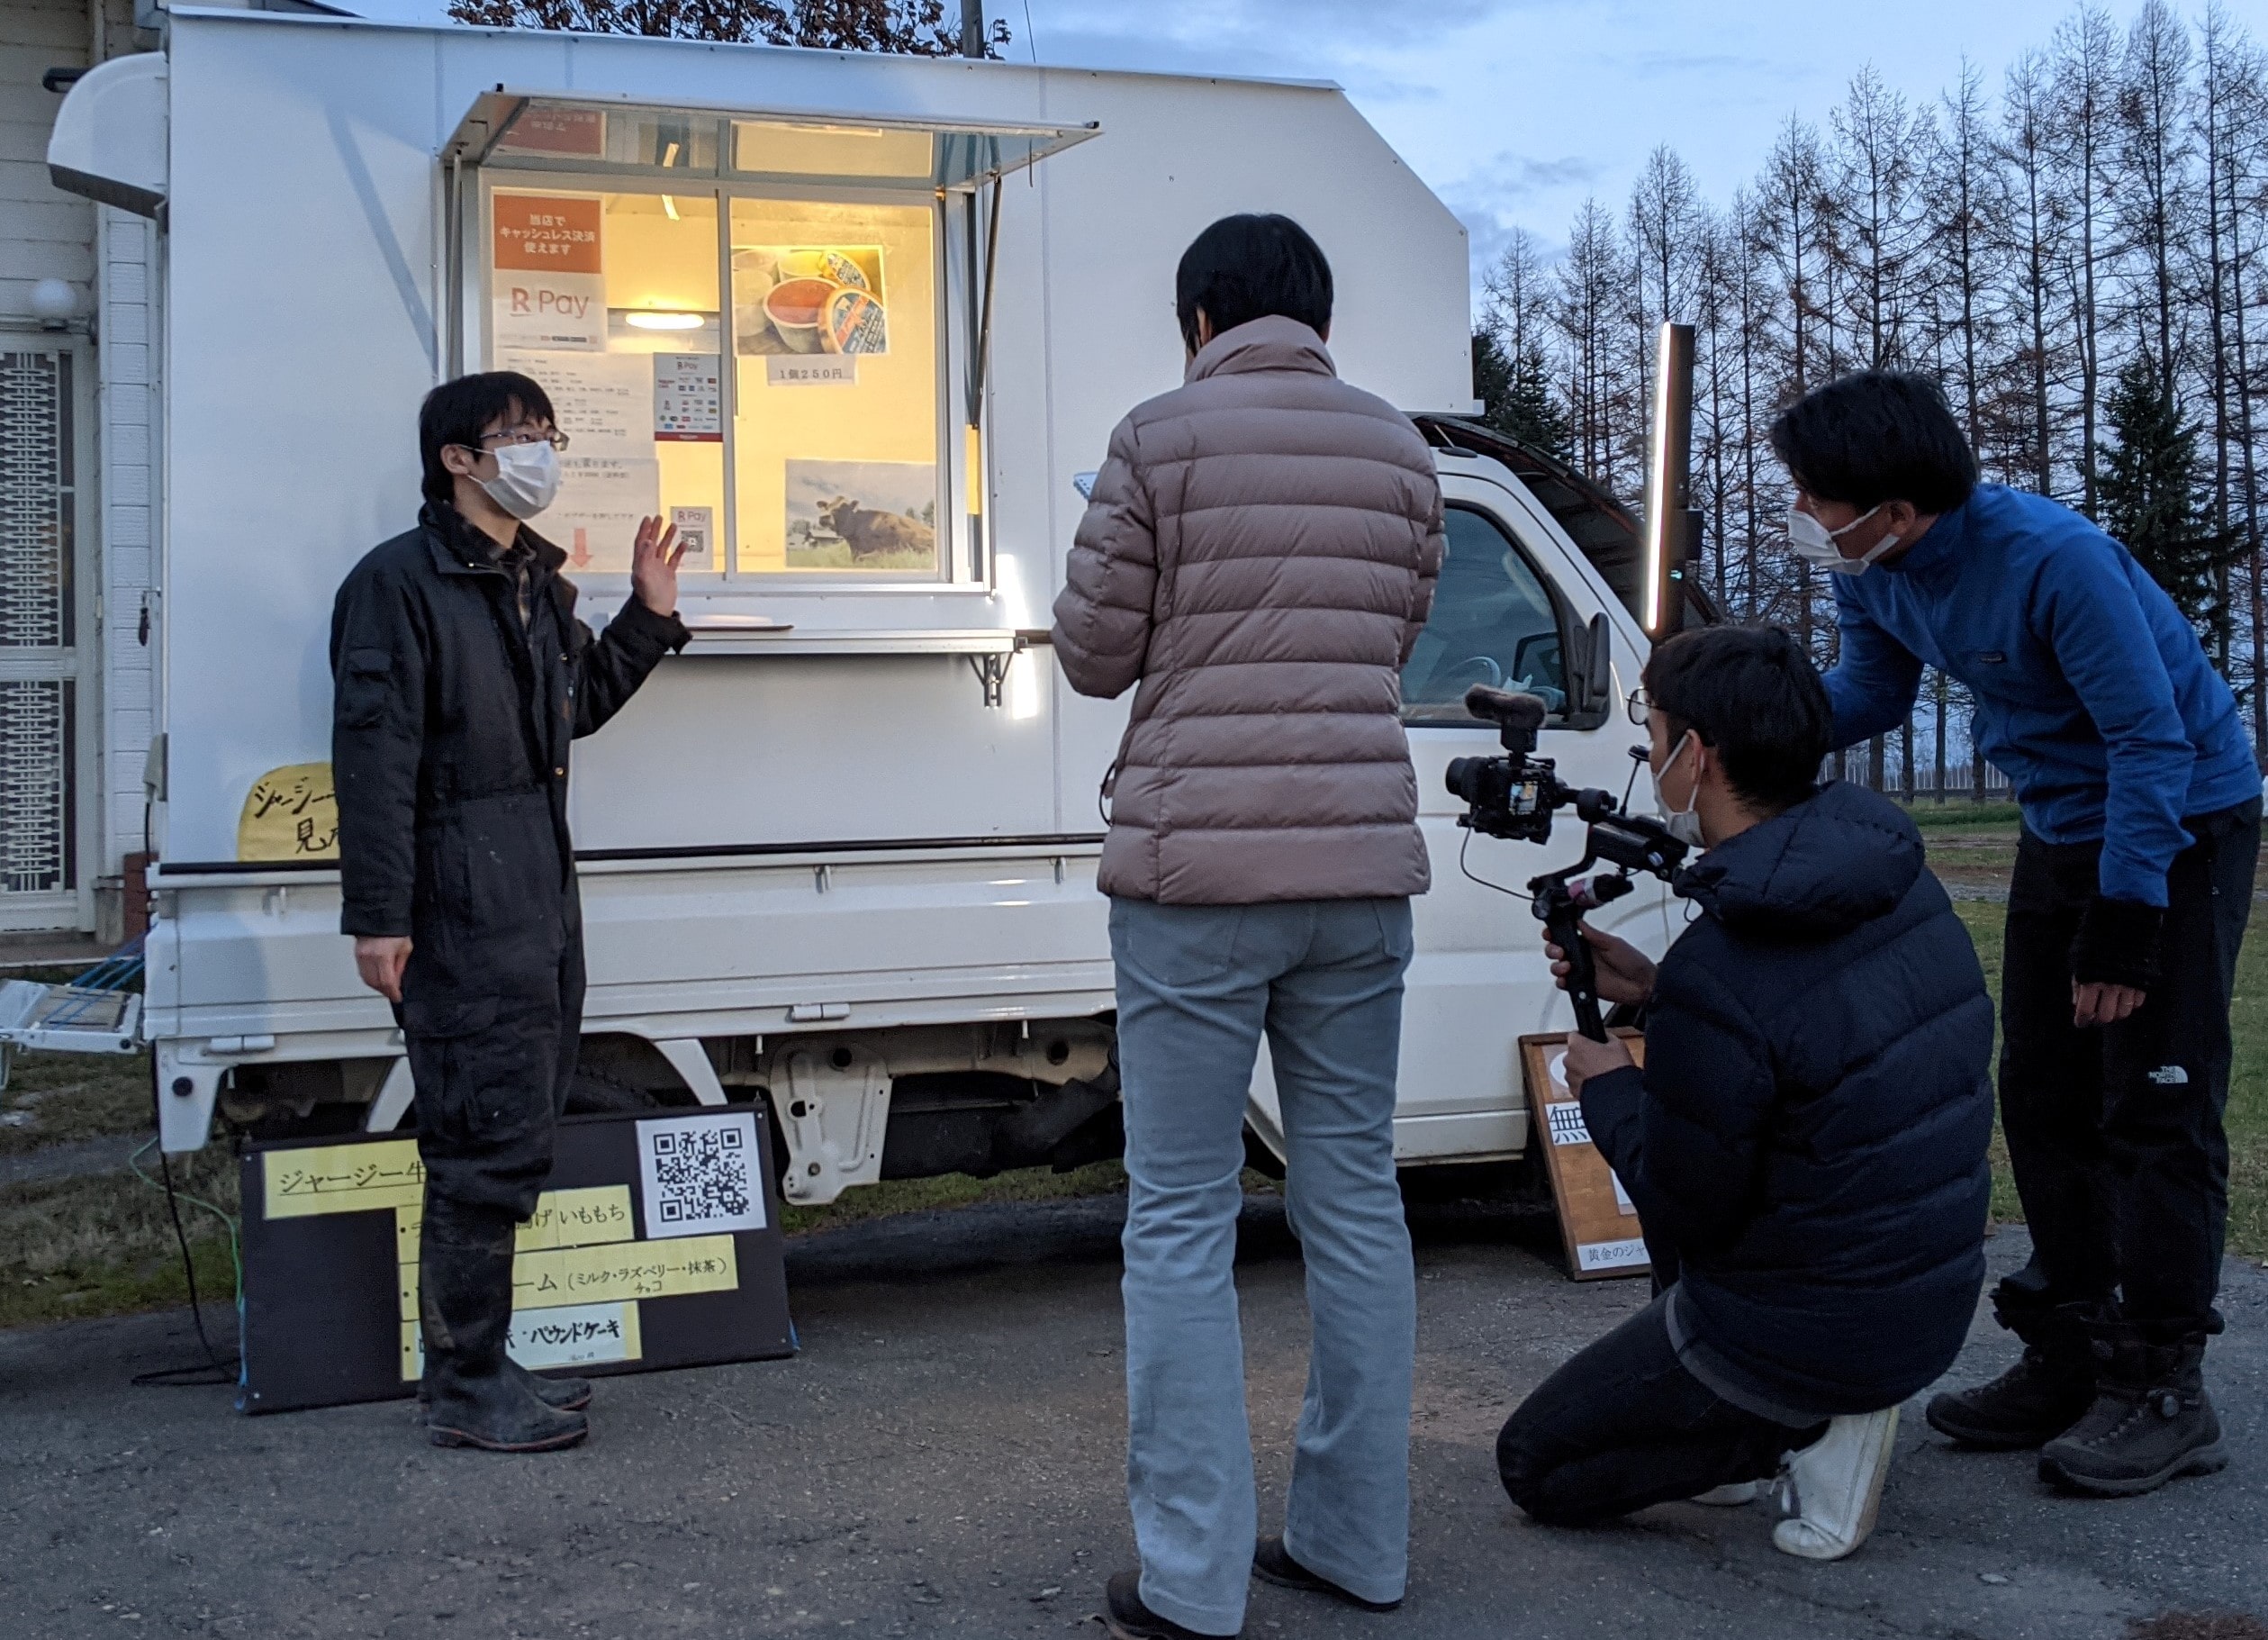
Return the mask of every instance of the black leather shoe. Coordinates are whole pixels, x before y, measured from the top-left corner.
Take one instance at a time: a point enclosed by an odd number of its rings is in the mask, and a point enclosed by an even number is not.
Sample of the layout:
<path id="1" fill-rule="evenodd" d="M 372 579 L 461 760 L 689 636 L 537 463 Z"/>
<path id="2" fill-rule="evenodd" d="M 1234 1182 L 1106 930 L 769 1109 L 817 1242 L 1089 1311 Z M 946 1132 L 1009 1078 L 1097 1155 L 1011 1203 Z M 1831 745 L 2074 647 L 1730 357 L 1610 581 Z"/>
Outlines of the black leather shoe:
<path id="1" fill-rule="evenodd" d="M 1115 1640 L 1237 1640 L 1237 1636 L 1209 1636 L 1175 1623 L 1152 1611 L 1139 1596 L 1139 1572 L 1123 1572 L 1112 1575 L 1107 1583 L 1106 1627 Z"/>
<path id="2" fill-rule="evenodd" d="M 1258 1539 L 1253 1562 L 1253 1573 L 1263 1581 L 1282 1587 L 1329 1596 L 1364 1611 L 1381 1613 L 1396 1610 L 1402 1600 L 1381 1602 L 1369 1601 L 1305 1568 L 1289 1554 L 1280 1536 L 1270 1536 Z"/>

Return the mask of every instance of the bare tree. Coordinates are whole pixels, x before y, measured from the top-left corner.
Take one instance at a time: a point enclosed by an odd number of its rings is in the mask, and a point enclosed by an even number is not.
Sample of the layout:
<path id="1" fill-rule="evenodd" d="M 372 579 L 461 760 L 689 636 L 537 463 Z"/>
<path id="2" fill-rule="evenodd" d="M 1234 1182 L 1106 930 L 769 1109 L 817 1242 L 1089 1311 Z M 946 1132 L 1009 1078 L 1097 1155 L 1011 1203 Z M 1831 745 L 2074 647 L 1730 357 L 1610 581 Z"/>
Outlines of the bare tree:
<path id="1" fill-rule="evenodd" d="M 2225 12 L 2217 5 L 2208 11 L 2201 30 L 2201 79 L 2192 106 L 2193 140 L 2201 158 L 2205 261 L 2203 285 L 2209 347 L 2206 373 L 2213 415 L 2212 521 L 2217 534 L 2232 545 L 2227 557 L 2245 566 L 2249 640 L 2248 675 L 2243 686 L 2252 710 L 2256 747 L 2268 743 L 2268 704 L 2262 685 L 2263 612 L 2250 385 L 2246 371 L 2249 316 L 2244 299 L 2254 242 L 2248 240 L 2246 199 L 2258 192 L 2263 131 L 2261 62 L 2257 52 L 2238 39 Z M 2221 586 L 2223 662 L 2235 623 L 2225 566 Z"/>
<path id="2" fill-rule="evenodd" d="M 1820 292 L 1831 263 L 1830 208 L 1825 163 L 1816 130 L 1792 117 L 1782 130 L 1757 184 L 1752 225 L 1757 249 L 1777 274 L 1779 318 L 1784 329 L 1780 372 L 1785 398 L 1801 397 L 1813 383 L 1815 339 L 1828 314 Z M 1808 565 L 1798 559 L 1791 564 L 1798 639 L 1807 654 L 1815 653 L 1813 580 Z"/>
<path id="3" fill-rule="evenodd" d="M 1639 309 L 1644 318 L 1655 323 L 1667 320 L 1690 322 L 1696 295 L 1696 263 L 1702 251 L 1703 216 L 1697 190 L 1687 165 L 1665 145 L 1652 150 L 1633 189 L 1628 211 L 1631 249 L 1639 273 Z"/>
<path id="4" fill-rule="evenodd" d="M 1551 289 L 1545 258 L 1534 235 L 1523 228 L 1516 228 L 1484 280 L 1483 324 L 1495 333 L 1510 356 L 1520 359 L 1545 347 L 1550 318 Z"/>
<path id="5" fill-rule="evenodd" d="M 2035 489 L 2043 495 L 2055 494 L 2049 386 L 2051 343 L 2047 315 L 2050 290 L 2051 242 L 2056 233 L 2048 146 L 2051 117 L 2049 72 L 2045 57 L 2029 52 L 2008 72 L 2002 100 L 2002 156 L 2012 175 L 1996 231 L 2015 276 L 2008 294 L 2025 341 L 2012 363 L 2018 372 L 2029 423 L 2029 464 Z"/>
<path id="6" fill-rule="evenodd" d="M 933 56 L 959 56 L 962 47 L 958 10 L 949 22 L 943 0 L 452 0 L 448 14 L 457 21 L 485 26 L 667 37 Z M 994 55 L 1010 38 L 1005 21 L 994 22 L 988 39 Z"/>
<path id="7" fill-rule="evenodd" d="M 2190 134 L 2182 115 L 2191 53 L 2187 30 L 2164 0 L 2146 0 L 2129 32 L 2116 98 L 2119 170 L 2115 213 L 2128 251 L 2143 264 L 2139 294 L 2147 310 L 2145 321 L 2155 345 L 2153 365 L 2161 382 L 2179 379 L 2182 361 L 2177 357 L 2176 289 L 2189 204 Z"/>
<path id="8" fill-rule="evenodd" d="M 1875 368 L 1893 367 L 1905 360 L 1911 340 L 1908 331 L 1914 304 L 1913 264 L 1927 231 L 1919 195 L 1925 131 L 1902 97 L 1888 89 L 1870 64 L 1852 80 L 1845 102 L 1833 114 L 1836 191 L 1847 231 L 1838 241 L 1839 265 L 1848 279 L 1848 299 L 1855 337 L 1863 337 L 1865 365 Z"/>
<path id="9" fill-rule="evenodd" d="M 1617 444 L 1627 386 L 1613 328 L 1623 305 L 1622 257 L 1611 218 L 1595 200 L 1586 200 L 1571 227 L 1568 249 L 1558 269 L 1558 290 L 1552 313 L 1565 347 L 1571 439 L 1584 471 L 1613 488 L 1620 463 Z"/>
<path id="10" fill-rule="evenodd" d="M 2132 26 L 2091 0 L 2008 69 L 1995 98 L 1979 65 L 1966 63 L 1943 92 L 1922 98 L 1862 67 L 1821 130 L 1798 112 L 1781 126 L 1753 181 L 1715 213 L 1670 149 L 1649 154 L 1619 222 L 1594 202 L 1578 213 L 1557 267 L 1520 240 L 1488 280 L 1487 328 L 1526 339 L 1571 433 L 1571 458 L 1601 484 L 1627 491 L 1638 482 L 1648 348 L 1662 317 L 1690 319 L 1697 326 L 1695 480 L 1717 554 L 1712 584 L 1727 612 L 1785 624 L 1821 664 L 1832 664 L 1838 639 L 1809 567 L 1787 550 L 1767 427 L 1776 408 L 1855 365 L 1922 368 L 1942 381 L 1989 477 L 2064 496 L 2129 532 L 2144 563 L 2177 583 L 2245 705 L 2256 744 L 2268 749 L 2268 529 L 2262 516 L 2268 258 L 2268 59 L 2217 0 L 2191 26 L 2167 0 L 2118 0 Z M 1938 790 L 1965 755 L 1978 795 L 1985 775 L 1968 691 L 1934 673 L 1899 740 L 1897 786 Z M 1876 741 L 1866 772 L 1883 784 L 1889 752 Z"/>
<path id="11" fill-rule="evenodd" d="M 2092 515 L 2095 503 L 2093 452 L 2098 443 L 2101 376 L 2097 278 L 2101 250 L 2099 241 L 2116 89 L 2117 33 L 2109 14 L 2097 5 L 2082 9 L 2058 29 L 2055 41 L 2053 146 L 2062 212 L 2074 236 L 2062 265 L 2068 290 L 2078 374 L 2079 445 L 2076 461 L 2082 478 L 2083 510 Z"/>

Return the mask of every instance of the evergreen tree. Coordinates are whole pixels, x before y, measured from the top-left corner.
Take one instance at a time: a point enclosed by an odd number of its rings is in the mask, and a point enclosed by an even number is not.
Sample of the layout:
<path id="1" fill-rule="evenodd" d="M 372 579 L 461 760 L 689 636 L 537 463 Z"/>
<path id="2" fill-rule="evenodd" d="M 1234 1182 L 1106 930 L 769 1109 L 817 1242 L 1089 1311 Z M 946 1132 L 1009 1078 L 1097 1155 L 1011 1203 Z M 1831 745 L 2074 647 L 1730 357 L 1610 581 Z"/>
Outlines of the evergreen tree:
<path id="1" fill-rule="evenodd" d="M 1547 377 L 1548 366 L 1540 349 L 1532 349 L 1524 358 L 1517 358 L 1491 330 L 1481 328 L 1473 333 L 1473 394 L 1486 405 L 1481 420 L 1485 425 L 1528 447 L 1563 459 L 1568 453 L 1568 428 L 1566 416 L 1550 395 Z"/>
<path id="2" fill-rule="evenodd" d="M 2103 404 L 2114 441 L 2097 446 L 2095 467 L 2096 521 L 2124 545 L 2209 640 L 2229 614 L 2217 591 L 2218 573 L 2228 561 L 2230 540 L 2212 531 L 2200 504 L 2196 426 L 2184 422 L 2173 383 L 2161 374 L 2150 348 L 2137 347 L 2119 372 Z"/>

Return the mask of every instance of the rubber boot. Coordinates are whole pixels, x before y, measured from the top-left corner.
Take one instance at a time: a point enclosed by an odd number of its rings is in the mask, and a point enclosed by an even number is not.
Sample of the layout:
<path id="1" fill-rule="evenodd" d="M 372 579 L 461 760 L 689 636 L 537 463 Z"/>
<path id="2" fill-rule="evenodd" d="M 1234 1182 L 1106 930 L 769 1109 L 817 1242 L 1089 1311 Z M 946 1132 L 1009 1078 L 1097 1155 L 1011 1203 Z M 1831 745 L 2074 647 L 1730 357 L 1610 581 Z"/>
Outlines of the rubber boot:
<path id="1" fill-rule="evenodd" d="M 547 1405 L 559 1410 L 580 1411 L 588 1407 L 592 1396 L 592 1381 L 577 1377 L 549 1378 L 530 1372 L 507 1354 L 504 1370 L 519 1379 Z M 427 1400 L 426 1382 L 421 1378 L 416 1396 L 421 1404 Z"/>
<path id="2" fill-rule="evenodd" d="M 2142 1324 L 2107 1321 L 2095 1327 L 2098 1393 L 2093 1404 L 2071 1431 L 2043 1447 L 2038 1470 L 2042 1480 L 2065 1490 L 2094 1496 L 2122 1497 L 2149 1492 L 2178 1476 L 2215 1473 L 2228 1463 L 2216 1412 L 2202 1385 L 2201 1364 L 2207 1338 L 2201 1331 L 2155 1342 Z"/>
<path id="3" fill-rule="evenodd" d="M 2004 1300 L 1996 1302 L 1995 1319 L 2023 1340 L 2026 1347 L 2018 1362 L 1993 1380 L 1966 1391 L 1938 1394 L 1924 1413 L 1930 1427 L 1965 1445 L 1985 1450 L 2014 1450 L 2038 1447 L 2074 1427 L 2095 1400 L 2095 1362 L 2085 1324 L 2086 1306 L 2074 1304 L 2038 1310 L 2014 1309 Z"/>
<path id="4" fill-rule="evenodd" d="M 1825 1436 L 1812 1445 L 1787 1455 L 1780 1482 L 1785 1518 L 1775 1527 L 1773 1544 L 1783 1552 L 1811 1560 L 1831 1561 L 1846 1557 L 1862 1545 L 1873 1529 L 1893 1454 L 1900 1410 L 1894 1407 L 1871 1414 L 1834 1417 Z"/>
<path id="5" fill-rule="evenodd" d="M 511 1316 L 514 1223 L 510 1211 L 457 1204 L 428 1194 L 420 1239 L 420 1305 L 425 1355 L 424 1387 L 429 1437 L 435 1445 L 510 1452 L 550 1451 L 576 1445 L 588 1435 L 585 1418 L 546 1404 L 504 1352 Z"/>

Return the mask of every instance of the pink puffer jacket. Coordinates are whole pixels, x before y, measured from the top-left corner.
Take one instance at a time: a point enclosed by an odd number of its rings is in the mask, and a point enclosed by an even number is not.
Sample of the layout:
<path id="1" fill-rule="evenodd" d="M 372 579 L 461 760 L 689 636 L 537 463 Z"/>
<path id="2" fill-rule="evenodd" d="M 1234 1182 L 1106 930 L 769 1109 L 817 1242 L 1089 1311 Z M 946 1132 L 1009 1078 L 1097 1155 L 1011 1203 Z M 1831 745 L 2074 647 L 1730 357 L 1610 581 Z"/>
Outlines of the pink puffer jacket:
<path id="1" fill-rule="evenodd" d="M 1342 383 L 1318 334 L 1295 320 L 1270 316 L 1224 332 L 1191 361 L 1184 386 L 1137 407 L 1116 430 L 1071 553 L 1052 638 L 1063 673 L 1080 693 L 1113 698 L 1139 681 L 1129 725 L 1108 781 L 1112 820 L 1099 873 L 1107 894 L 1183 905 L 1416 895 L 1431 883 L 1412 764 L 1400 717 L 1399 669 L 1424 623 L 1444 550 L 1443 503 L 1430 451 L 1408 420 L 1380 399 Z"/>

